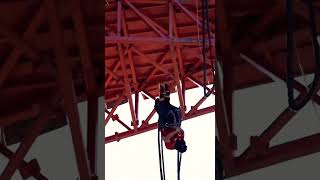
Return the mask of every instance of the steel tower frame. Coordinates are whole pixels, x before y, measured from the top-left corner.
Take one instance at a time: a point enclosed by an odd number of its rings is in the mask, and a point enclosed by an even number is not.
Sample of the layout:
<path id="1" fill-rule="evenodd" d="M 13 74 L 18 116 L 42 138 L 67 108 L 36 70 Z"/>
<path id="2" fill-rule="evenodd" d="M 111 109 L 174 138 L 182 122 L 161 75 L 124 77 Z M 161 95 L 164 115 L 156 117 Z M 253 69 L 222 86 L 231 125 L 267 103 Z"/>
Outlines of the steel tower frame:
<path id="1" fill-rule="evenodd" d="M 0 8 L 3 13 L 10 11 L 14 12 L 8 24 L 0 22 L 1 50 L 0 56 L 4 59 L 0 68 L 0 91 L 2 103 L 8 102 L 1 106 L 2 110 L 8 110 L 6 114 L 1 113 L 0 123 L 1 131 L 1 139 L 7 138 L 8 141 L 12 137 L 5 134 L 22 136 L 17 142 L 21 142 L 16 152 L 12 152 L 3 140 L 0 144 L 0 153 L 8 158 L 9 162 L 0 176 L 1 180 L 10 180 L 17 169 L 25 180 L 32 176 L 36 179 L 49 179 L 41 172 L 41 168 L 36 158 L 28 162 L 23 159 L 37 138 L 42 134 L 55 129 L 57 127 L 50 127 L 53 122 L 65 121 L 70 128 L 80 180 L 90 180 L 97 179 L 96 170 L 96 137 L 98 117 L 98 98 L 103 95 L 103 89 L 98 85 L 97 80 L 104 70 L 100 65 L 96 65 L 97 56 L 90 45 L 93 36 L 88 32 L 88 21 L 84 9 L 88 9 L 88 2 L 73 0 L 68 1 L 44 0 L 43 1 L 21 2 L 0 2 Z M 77 103 L 88 100 L 88 124 L 87 135 L 82 133 Z M 10 126 L 17 127 L 29 119 L 29 126 L 22 126 L 26 130 L 22 135 L 20 130 L 12 130 L 6 129 Z M 70 56 L 69 50 L 70 46 L 80 52 Z M 29 23 L 21 23 L 23 19 L 28 19 Z M 2 16 L 1 20 L 5 21 L 7 16 Z M 95 3 L 90 1 L 92 9 Z M 99 64 L 103 64 L 102 55 Z M 83 141 L 87 139 L 87 148 Z M 64 26 L 72 24 L 72 28 Z M 77 68 L 78 72 L 73 69 Z M 49 130 L 44 130 L 49 127 Z"/>
<path id="2" fill-rule="evenodd" d="M 244 2 L 240 5 L 235 2 L 221 0 L 216 2 L 217 10 L 217 30 L 216 35 L 217 39 L 217 53 L 218 61 L 222 68 L 218 70 L 222 72 L 223 78 L 216 73 L 217 86 L 216 95 L 216 122 L 218 131 L 218 135 L 222 150 L 224 159 L 225 173 L 225 177 L 231 177 L 307 155 L 318 152 L 320 152 L 320 134 L 317 133 L 313 135 L 270 147 L 269 143 L 292 119 L 299 111 L 294 111 L 289 107 L 284 109 L 269 127 L 268 127 L 259 135 L 250 138 L 250 144 L 242 154 L 237 157 L 233 154 L 237 148 L 237 136 L 235 133 L 233 124 L 235 119 L 233 116 L 234 108 L 232 105 L 233 101 L 233 92 L 239 89 L 260 85 L 275 81 L 282 81 L 286 82 L 286 66 L 283 65 L 287 55 L 286 48 L 286 36 L 277 21 L 283 17 L 285 17 L 286 9 L 285 3 L 281 1 L 263 1 L 259 4 L 249 0 Z M 302 1 L 295 1 L 295 7 L 294 12 L 298 19 L 296 32 L 297 44 L 297 50 L 300 51 L 300 58 L 305 61 L 300 62 L 305 69 L 305 74 L 311 74 L 315 72 L 315 65 L 309 60 L 314 58 L 311 43 L 308 37 L 309 29 L 308 31 L 306 22 L 310 22 L 307 7 Z M 300 93 L 296 100 L 302 99 L 307 93 L 307 87 L 295 80 L 293 87 Z M 310 100 L 320 105 L 320 96 L 316 94 Z M 301 76 L 299 68 L 297 64 L 295 67 L 295 76 Z M 247 23 L 244 19 L 255 16 L 254 22 Z M 279 31 L 268 32 L 271 27 Z M 315 1 L 315 5 L 319 8 L 319 2 Z M 319 29 L 319 22 L 316 27 Z M 236 39 L 236 36 L 241 38 Z"/>

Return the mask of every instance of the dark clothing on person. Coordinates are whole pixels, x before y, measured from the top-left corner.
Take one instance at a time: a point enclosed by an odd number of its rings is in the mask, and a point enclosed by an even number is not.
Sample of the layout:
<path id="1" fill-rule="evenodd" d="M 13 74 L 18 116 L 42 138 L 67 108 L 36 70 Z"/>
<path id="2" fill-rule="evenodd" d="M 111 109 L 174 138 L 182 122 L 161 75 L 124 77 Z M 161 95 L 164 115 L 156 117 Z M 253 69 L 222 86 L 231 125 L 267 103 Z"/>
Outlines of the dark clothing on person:
<path id="1" fill-rule="evenodd" d="M 158 99 L 156 99 L 155 104 L 155 109 L 159 116 L 159 121 L 158 121 L 160 129 L 161 128 L 167 128 L 172 127 L 170 128 L 180 127 L 181 123 L 181 113 L 180 108 L 178 108 L 170 104 L 170 102 L 166 100 L 162 101 L 161 101 Z"/>

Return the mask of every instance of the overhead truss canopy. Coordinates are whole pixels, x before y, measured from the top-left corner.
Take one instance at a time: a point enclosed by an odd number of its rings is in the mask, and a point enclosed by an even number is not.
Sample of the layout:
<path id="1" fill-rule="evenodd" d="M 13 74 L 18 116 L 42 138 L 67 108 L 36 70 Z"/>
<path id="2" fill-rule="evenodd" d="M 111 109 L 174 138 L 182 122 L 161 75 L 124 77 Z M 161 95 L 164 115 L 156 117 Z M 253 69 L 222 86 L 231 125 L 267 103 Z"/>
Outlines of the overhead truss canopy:
<path id="1" fill-rule="evenodd" d="M 155 109 L 146 117 L 139 117 L 139 93 L 142 93 L 145 98 L 150 98 L 155 99 L 158 95 L 159 87 L 159 83 L 164 82 L 169 83 L 172 92 L 176 91 L 179 96 L 179 102 L 185 120 L 214 111 L 214 101 L 212 100 L 212 106 L 202 109 L 198 109 L 206 98 L 204 97 L 187 113 L 185 103 L 188 99 L 185 95 L 185 91 L 193 88 L 206 86 L 207 91 L 211 89 L 206 85 L 214 83 L 214 78 L 213 66 L 208 59 L 215 59 L 215 51 L 214 47 L 215 33 L 215 1 L 209 1 L 208 9 L 210 20 L 210 33 L 205 39 L 211 38 L 213 46 L 210 50 L 213 53 L 211 58 L 209 50 L 205 53 L 208 60 L 204 66 L 202 56 L 202 18 L 201 1 L 191 0 L 182 1 L 178 0 L 167 1 L 161 0 L 157 1 L 145 0 L 108 0 L 106 7 L 106 25 L 105 29 L 106 33 L 105 40 L 106 44 L 105 51 L 105 86 L 106 110 L 107 116 L 105 120 L 106 126 L 112 120 L 122 125 L 127 131 L 114 133 L 105 138 L 106 143 L 115 141 L 151 130 L 157 127 L 156 123 L 150 124 L 149 122 L 155 113 Z M 131 120 L 122 119 L 120 114 L 116 114 L 116 110 L 118 106 L 128 101 L 131 114 Z M 204 73 L 203 72 L 204 67 L 206 67 L 207 82 L 203 82 Z M 205 45 L 206 49 L 209 47 L 208 40 Z M 133 102 L 132 95 L 135 95 L 135 102 Z"/>
<path id="2" fill-rule="evenodd" d="M 103 5 L 93 1 L 33 0 L 35 1 L 8 1 L 0 2 L 0 106 L 1 110 L 0 115 L 0 153 L 9 159 L 9 162 L 0 176 L 2 180 L 10 180 L 17 169 L 25 180 L 30 177 L 37 179 L 48 179 L 45 174 L 41 174 L 41 166 L 36 158 L 31 161 L 23 161 L 26 155 L 38 136 L 66 125 L 70 127 L 80 179 L 87 180 L 96 178 L 96 124 L 98 120 L 98 97 L 104 94 L 103 86 L 99 86 L 104 80 L 103 55 L 104 36 L 103 32 L 104 16 Z M 77 104 L 83 101 L 88 101 L 88 135 L 83 134 L 82 132 Z M 8 146 L 21 142 L 16 152 L 12 152 Z M 53 152 L 47 152 L 52 156 L 59 156 Z M 87 146 L 83 143 L 87 140 Z"/>
<path id="3" fill-rule="evenodd" d="M 220 71 L 223 77 L 218 78 L 219 72 L 217 75 L 217 85 L 223 86 L 223 91 L 217 86 L 216 109 L 216 120 L 219 139 L 223 152 L 226 177 L 234 176 L 269 166 L 278 163 L 320 151 L 319 134 L 314 135 L 271 147 L 269 146 L 269 142 L 283 129 L 298 112 L 293 110 L 289 107 L 279 114 L 275 121 L 259 135 L 250 139 L 251 144 L 240 156 L 236 157 L 232 154 L 237 150 L 237 137 L 234 131 L 234 121 L 237 120 L 233 115 L 234 110 L 232 105 L 233 101 L 233 92 L 240 89 L 251 87 L 277 81 L 287 82 L 287 58 L 288 54 L 287 47 L 287 19 L 286 1 L 256 1 L 252 0 L 238 1 L 229 1 L 219 0 L 217 3 L 217 28 L 216 39 L 218 60 L 222 67 Z M 294 76 L 298 76 L 310 74 L 315 72 L 314 54 L 310 27 L 311 21 L 308 8 L 306 1 L 295 0 L 293 13 L 295 18 L 294 36 L 296 40 L 295 49 L 296 54 L 293 72 Z M 300 100 L 307 96 L 307 87 L 294 79 L 293 86 L 300 93 L 297 99 Z M 313 1 L 317 20 L 320 16 L 319 12 L 320 4 L 318 1 Z M 319 96 L 316 94 L 310 99 L 319 105 L 320 101 Z M 316 22 L 316 28 L 319 33 L 320 23 Z"/>

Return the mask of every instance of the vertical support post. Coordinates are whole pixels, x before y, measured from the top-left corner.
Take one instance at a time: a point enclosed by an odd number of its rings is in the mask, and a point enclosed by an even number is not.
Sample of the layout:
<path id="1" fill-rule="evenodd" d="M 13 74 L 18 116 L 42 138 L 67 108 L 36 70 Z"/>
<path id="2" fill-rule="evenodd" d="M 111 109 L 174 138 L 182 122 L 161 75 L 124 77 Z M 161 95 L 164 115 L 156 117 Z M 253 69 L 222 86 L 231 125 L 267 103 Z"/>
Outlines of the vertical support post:
<path id="1" fill-rule="evenodd" d="M 137 131 L 137 121 L 135 113 L 134 108 L 133 102 L 131 94 L 131 87 L 129 83 L 128 73 L 127 71 L 125 59 L 121 43 L 117 43 L 118 53 L 119 51 L 120 63 L 121 65 L 124 78 L 125 86 L 125 90 L 127 98 L 128 98 L 130 110 L 131 112 L 132 122 L 133 128 L 134 126 L 134 131 Z M 118 1 L 117 18 L 117 32 L 121 32 L 121 14 L 122 5 L 120 1 Z M 119 38 L 119 35 L 118 36 Z"/>
<path id="2" fill-rule="evenodd" d="M 72 76 L 71 72 L 66 63 L 66 55 L 65 48 L 61 45 L 63 45 L 63 32 L 59 21 L 56 0 L 47 0 L 48 4 L 49 20 L 51 26 L 50 29 L 52 35 L 52 39 L 54 47 L 54 52 L 56 56 L 56 62 L 58 70 L 58 80 L 59 86 L 64 98 L 64 106 L 66 110 L 70 127 L 73 143 L 77 161 L 78 171 L 80 175 L 80 180 L 90 180 L 90 175 L 91 175 L 86 151 L 83 140 L 83 136 L 82 134 L 79 113 L 77 107 L 77 102 L 75 97 L 75 93 L 74 89 Z"/>
<path id="3" fill-rule="evenodd" d="M 121 22 L 122 18 L 121 20 L 122 9 L 122 5 L 121 1 L 118 1 L 117 4 L 117 36 L 120 37 L 121 35 Z"/>
<path id="4" fill-rule="evenodd" d="M 136 92 L 135 95 L 135 111 L 136 119 L 139 120 L 139 114 L 138 116 L 139 110 L 139 92 Z"/>
<path id="5" fill-rule="evenodd" d="M 169 47 L 170 45 L 170 49 L 171 59 L 172 59 L 175 77 L 175 81 L 177 85 L 179 100 L 181 111 L 182 118 L 186 117 L 185 116 L 185 105 L 183 97 L 179 74 L 177 60 L 177 56 L 175 51 L 173 42 L 170 42 Z M 169 2 L 169 38 L 171 39 L 175 38 L 173 36 L 173 31 L 174 15 L 173 6 L 172 2 Z"/>
<path id="6" fill-rule="evenodd" d="M 223 160 L 225 169 L 226 175 L 231 171 L 234 165 L 230 138 L 230 134 L 227 121 L 228 117 L 224 103 L 224 100 L 223 91 L 221 87 L 221 78 L 219 72 L 219 66 L 216 66 L 216 72 L 217 72 L 215 76 L 216 78 L 215 87 L 216 85 L 216 97 L 215 95 L 216 105 L 216 111 L 215 116 L 216 114 L 216 124 L 218 133 L 219 141 L 220 142 L 224 158 Z"/>
<path id="7" fill-rule="evenodd" d="M 178 61 L 179 69 L 181 77 L 182 87 L 182 96 L 184 101 L 183 106 L 183 110 L 186 111 L 186 100 L 185 96 L 186 84 L 186 78 L 183 65 L 183 60 L 182 56 L 180 43 L 176 43 L 176 48 Z M 176 14 L 175 10 L 172 5 L 171 9 L 172 11 L 172 16 L 173 23 L 172 21 L 173 27 L 174 38 L 179 38 L 177 27 L 176 20 Z"/>
<path id="8" fill-rule="evenodd" d="M 135 92 L 139 91 L 138 90 L 138 84 L 137 80 L 136 71 L 134 65 L 132 50 L 129 47 L 128 50 L 128 54 L 129 64 L 131 69 L 132 77 L 134 85 Z M 125 10 L 123 10 L 122 13 L 122 25 L 124 36 L 127 37 L 129 36 L 128 32 L 128 28 L 126 22 L 125 14 Z"/>
<path id="9" fill-rule="evenodd" d="M 232 62 L 233 56 L 231 52 L 232 52 L 232 46 L 230 36 L 228 29 L 226 12 L 225 11 L 224 2 L 220 2 L 222 3 L 217 3 L 217 12 L 221 16 L 217 16 L 217 21 L 219 21 L 217 28 L 218 30 L 217 34 L 220 37 L 219 42 L 221 46 L 220 51 L 220 59 L 222 63 L 223 75 L 223 85 L 224 97 L 226 109 L 228 116 L 228 120 L 230 135 L 234 134 L 233 133 L 233 108 L 232 104 L 233 92 L 233 66 Z"/>
<path id="10" fill-rule="evenodd" d="M 225 1 L 221 1 L 216 4 L 216 14 L 220 15 L 216 17 L 217 24 L 216 22 L 217 30 L 216 34 L 217 38 L 217 47 L 216 45 L 218 60 L 223 62 L 222 66 L 223 70 L 223 88 L 220 83 L 222 78 L 219 73 L 215 73 L 216 75 L 216 121 L 218 129 L 219 136 L 219 140 L 224 153 L 224 160 L 225 170 L 226 174 L 230 173 L 234 167 L 233 150 L 234 147 L 230 137 L 233 135 L 233 123 L 232 96 L 232 83 L 233 79 L 232 54 L 232 49 L 230 35 L 228 31 L 227 22 L 227 18 L 225 10 Z M 216 71 L 220 69 L 220 67 L 216 65 Z"/>
<path id="11" fill-rule="evenodd" d="M 186 78 L 184 77 L 182 81 L 182 93 L 184 101 L 184 111 L 186 112 L 187 111 L 186 102 Z"/>
<path id="12" fill-rule="evenodd" d="M 1 125 L 0 127 L 0 144 L 4 145 L 5 146 L 6 145 L 4 131 L 4 129 Z"/>
<path id="13" fill-rule="evenodd" d="M 80 50 L 81 61 L 83 66 L 84 76 L 87 88 L 88 106 L 88 112 L 87 119 L 88 123 L 87 132 L 87 148 L 90 165 L 91 171 L 94 176 L 96 172 L 96 150 L 97 144 L 96 144 L 98 116 L 98 101 L 97 88 L 92 61 L 91 53 L 88 46 L 87 32 L 82 12 L 81 7 L 81 0 L 72 0 L 73 13 L 72 13 L 75 24 L 75 28 L 77 36 L 79 46 Z"/>
<path id="14" fill-rule="evenodd" d="M 118 45 L 117 45 L 120 58 L 121 65 L 122 67 L 122 71 L 124 76 L 125 86 L 126 95 L 128 99 L 131 113 L 132 121 L 133 126 L 135 131 L 137 130 L 137 122 L 135 113 L 134 109 L 133 102 L 131 94 L 131 87 L 129 83 L 128 75 L 126 65 L 124 56 L 122 46 L 119 42 Z"/>

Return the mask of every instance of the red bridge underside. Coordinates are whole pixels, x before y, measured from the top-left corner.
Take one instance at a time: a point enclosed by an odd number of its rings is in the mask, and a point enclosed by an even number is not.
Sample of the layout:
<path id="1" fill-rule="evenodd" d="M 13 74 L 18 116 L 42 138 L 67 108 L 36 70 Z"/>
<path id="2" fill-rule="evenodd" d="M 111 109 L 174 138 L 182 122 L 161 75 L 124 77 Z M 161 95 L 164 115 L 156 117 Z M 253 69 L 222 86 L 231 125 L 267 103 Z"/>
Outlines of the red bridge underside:
<path id="1" fill-rule="evenodd" d="M 198 1 L 198 8 L 195 0 L 185 1 L 176 0 L 171 2 L 161 0 L 157 1 L 145 0 L 125 0 L 121 1 L 108 1 L 106 8 L 106 26 L 105 69 L 105 83 L 106 113 L 108 114 L 106 118 L 106 126 L 110 119 L 118 122 L 128 130 L 106 137 L 106 143 L 119 140 L 128 137 L 148 131 L 157 127 L 156 124 L 148 124 L 155 113 L 155 111 L 150 112 L 150 115 L 142 120 L 138 119 L 139 106 L 138 101 L 134 102 L 130 95 L 135 94 L 137 99 L 139 93 L 143 94 L 145 98 L 155 98 L 158 94 L 159 83 L 164 82 L 168 82 L 172 91 L 178 90 L 180 106 L 183 107 L 188 98 L 184 96 L 186 90 L 203 86 L 204 67 L 201 55 L 202 32 L 201 1 Z M 207 80 L 206 84 L 212 84 L 214 80 L 210 58 L 215 61 L 214 39 L 215 28 L 214 24 L 215 16 L 215 8 L 214 1 L 210 1 L 209 7 L 210 25 L 211 32 L 210 36 L 213 46 L 211 50 L 213 56 L 207 51 L 207 60 L 206 64 L 207 72 Z M 121 104 L 129 102 L 132 120 L 125 120 L 121 118 L 121 114 L 115 114 L 116 108 Z M 197 109 L 205 99 L 204 97 L 196 106 L 192 112 L 184 112 L 186 119 L 196 116 L 214 111 L 214 106 L 204 109 Z M 126 124 L 131 122 L 131 126 Z M 206 46 L 208 50 L 208 42 Z"/>

